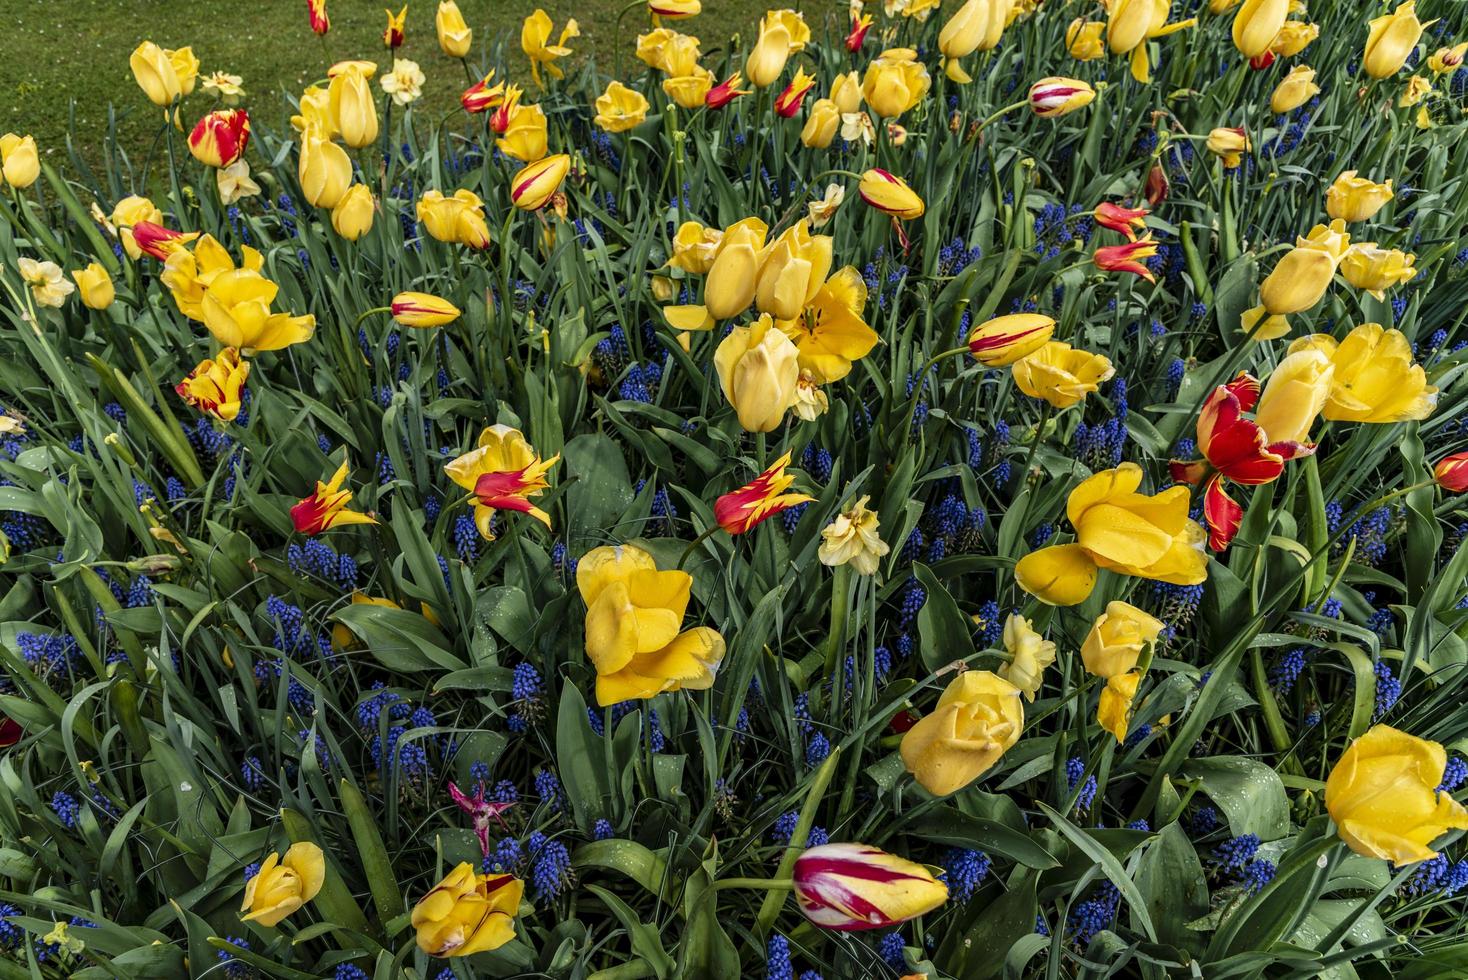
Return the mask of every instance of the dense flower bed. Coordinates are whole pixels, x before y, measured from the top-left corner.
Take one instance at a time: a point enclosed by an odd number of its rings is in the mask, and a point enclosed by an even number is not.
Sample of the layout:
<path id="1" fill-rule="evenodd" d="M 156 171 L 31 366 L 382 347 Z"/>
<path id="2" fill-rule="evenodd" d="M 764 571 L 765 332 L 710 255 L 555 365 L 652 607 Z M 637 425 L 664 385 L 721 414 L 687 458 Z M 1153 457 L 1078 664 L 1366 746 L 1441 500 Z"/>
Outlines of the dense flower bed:
<path id="1" fill-rule="evenodd" d="M 159 117 L 158 140 L 142 159 L 88 132 L 66 149 L 0 136 L 0 977 L 770 977 L 1450 977 L 1467 975 L 1466 645 L 1468 208 L 1463 13 L 1456 3 L 1108 0 L 904 0 L 767 12 L 734 40 L 694 37 L 699 0 L 651 0 L 626 12 L 652 24 L 593 64 L 574 23 L 534 12 L 514 45 L 489 44 L 451 1 L 389 15 L 381 50 L 332 64 L 288 106 L 180 47 L 140 44 L 120 104 Z M 464 72 L 462 111 L 423 113 L 424 73 Z M 300 42 L 330 31 L 326 0 L 309 0 Z"/>

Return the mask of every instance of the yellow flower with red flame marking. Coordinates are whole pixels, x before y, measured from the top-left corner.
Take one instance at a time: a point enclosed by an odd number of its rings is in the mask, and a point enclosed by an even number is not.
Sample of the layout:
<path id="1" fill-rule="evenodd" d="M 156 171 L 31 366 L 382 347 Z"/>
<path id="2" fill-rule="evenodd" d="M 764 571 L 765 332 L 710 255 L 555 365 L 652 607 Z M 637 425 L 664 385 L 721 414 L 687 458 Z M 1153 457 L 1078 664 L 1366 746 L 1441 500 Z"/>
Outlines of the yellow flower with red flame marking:
<path id="1" fill-rule="evenodd" d="M 727 532 L 734 535 L 746 533 L 761 522 L 795 505 L 816 499 L 808 494 L 784 492 L 794 483 L 794 477 L 785 471 L 793 455 L 788 451 L 771 466 L 749 483 L 716 499 L 714 510 L 717 523 Z"/>
<path id="2" fill-rule="evenodd" d="M 1153 273 L 1139 260 L 1154 257 L 1158 252 L 1158 245 L 1149 234 L 1124 244 L 1100 247 L 1095 250 L 1093 261 L 1096 267 L 1104 271 L 1128 272 L 1152 282 L 1156 281 Z"/>
<path id="3" fill-rule="evenodd" d="M 353 525 L 378 523 L 373 516 L 348 509 L 353 492 L 341 488 L 349 470 L 349 463 L 344 461 L 328 482 L 318 481 L 313 494 L 304 498 L 290 509 L 291 518 L 296 531 L 311 536 L 322 533 L 335 527 Z"/>
<path id="4" fill-rule="evenodd" d="M 559 460 L 559 455 L 543 461 L 520 431 L 504 424 L 497 424 L 484 428 L 475 448 L 445 465 L 445 473 L 458 485 L 474 495 L 474 523 L 485 540 L 494 540 L 491 522 L 496 510 L 508 510 L 527 514 L 549 527 L 550 517 L 530 500 L 548 486 L 546 475 Z"/>
<path id="5" fill-rule="evenodd" d="M 324 36 L 330 29 L 330 21 L 327 9 L 327 0 L 307 0 L 308 22 L 312 31 L 319 36 Z"/>
<path id="6" fill-rule="evenodd" d="M 250 125 L 247 112 L 242 109 L 222 109 L 208 113 L 199 120 L 188 137 L 188 144 L 191 154 L 200 162 L 208 166 L 219 168 L 229 166 L 241 157 L 249 141 Z"/>
<path id="7" fill-rule="evenodd" d="M 236 419 L 242 406 L 242 398 L 251 364 L 241 358 L 238 349 L 228 346 L 214 358 L 202 360 L 189 375 L 175 386 L 175 392 L 191 406 L 206 414 L 227 422 Z"/>

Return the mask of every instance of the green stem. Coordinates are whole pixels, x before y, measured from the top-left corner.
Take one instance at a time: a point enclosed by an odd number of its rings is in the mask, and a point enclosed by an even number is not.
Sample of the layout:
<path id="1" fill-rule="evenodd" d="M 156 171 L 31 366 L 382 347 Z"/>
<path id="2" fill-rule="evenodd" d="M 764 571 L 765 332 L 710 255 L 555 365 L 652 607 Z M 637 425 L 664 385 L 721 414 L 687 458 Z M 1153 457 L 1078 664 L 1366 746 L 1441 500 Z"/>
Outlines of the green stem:
<path id="1" fill-rule="evenodd" d="M 783 880 L 792 877 L 795 862 L 803 849 L 803 844 L 813 823 L 817 809 L 835 771 L 841 752 L 839 745 L 831 753 L 816 772 L 803 804 L 794 832 L 776 871 L 775 880 Z M 762 937 L 767 935 L 784 901 L 783 892 L 771 890 L 759 909 L 756 925 L 756 933 Z"/>
<path id="2" fill-rule="evenodd" d="M 698 546 L 720 530 L 721 526 L 715 523 L 704 531 L 687 546 L 680 556 L 675 568 L 681 570 Z"/>
<path id="3" fill-rule="evenodd" d="M 794 882 L 790 879 L 770 879 L 743 877 L 737 877 L 717 880 L 712 885 L 713 890 L 723 890 L 737 888 L 771 891 L 786 891 L 794 889 Z"/>

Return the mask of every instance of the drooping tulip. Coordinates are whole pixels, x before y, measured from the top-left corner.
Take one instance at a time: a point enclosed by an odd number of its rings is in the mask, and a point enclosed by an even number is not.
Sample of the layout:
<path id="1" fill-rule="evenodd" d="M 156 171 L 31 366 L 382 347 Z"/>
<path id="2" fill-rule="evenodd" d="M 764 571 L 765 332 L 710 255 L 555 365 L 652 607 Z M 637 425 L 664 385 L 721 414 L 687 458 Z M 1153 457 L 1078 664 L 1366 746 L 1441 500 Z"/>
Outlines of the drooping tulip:
<path id="1" fill-rule="evenodd" d="M 243 268 L 221 272 L 208 286 L 201 304 L 205 325 L 217 341 L 225 346 L 241 348 L 245 352 L 277 350 L 309 340 L 315 331 L 315 316 L 310 314 L 297 316 L 282 312 L 272 312 L 270 306 L 278 292 L 278 286 L 253 269 Z"/>
<path id="2" fill-rule="evenodd" d="M 514 923 L 524 891 L 524 881 L 507 874 L 477 874 L 471 864 L 464 862 L 457 866 L 416 904 L 411 912 L 410 923 L 415 930 L 418 948 L 430 956 L 449 958 L 491 951 L 504 945 L 516 937 Z"/>
<path id="3" fill-rule="evenodd" d="M 1240 166 L 1244 154 L 1252 151 L 1252 143 L 1245 128 L 1219 127 L 1210 131 L 1205 144 L 1209 152 L 1220 158 L 1224 169 L 1234 169 Z"/>
<path id="4" fill-rule="evenodd" d="M 484 216 L 483 201 L 469 189 L 460 188 L 451 196 L 446 196 L 436 189 L 430 189 L 421 196 L 416 206 L 416 216 L 430 236 L 442 242 L 462 244 L 473 249 L 486 249 L 490 243 L 490 235 Z"/>
<path id="5" fill-rule="evenodd" d="M 1109 359 L 1102 355 L 1075 348 L 1063 342 L 1048 341 L 1031 352 L 1015 360 L 1011 368 L 1016 386 L 1028 396 L 1044 399 L 1056 408 L 1066 408 L 1079 403 L 1089 393 L 1098 390 L 1099 384 L 1111 378 L 1116 373 Z"/>
<path id="6" fill-rule="evenodd" d="M 1371 423 L 1388 423 L 1425 419 L 1436 409 L 1438 389 L 1428 383 L 1423 367 L 1414 361 L 1412 345 L 1398 329 L 1386 329 L 1375 323 L 1362 323 L 1339 342 L 1327 334 L 1316 334 L 1296 340 L 1289 349 L 1290 356 L 1311 349 L 1328 358 L 1332 368 L 1329 390 L 1320 413 L 1328 420 Z"/>

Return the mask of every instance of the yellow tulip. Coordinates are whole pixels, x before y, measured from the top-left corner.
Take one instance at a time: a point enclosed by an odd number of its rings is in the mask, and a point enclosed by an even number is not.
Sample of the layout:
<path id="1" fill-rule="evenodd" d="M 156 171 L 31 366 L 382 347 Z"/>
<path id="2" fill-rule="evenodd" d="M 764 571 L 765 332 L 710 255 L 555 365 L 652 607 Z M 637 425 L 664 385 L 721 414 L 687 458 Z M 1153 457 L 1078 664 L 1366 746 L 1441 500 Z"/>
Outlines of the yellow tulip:
<path id="1" fill-rule="evenodd" d="M 778 320 L 789 320 L 799 316 L 824 283 L 832 265 L 833 239 L 829 236 L 811 234 L 808 219 L 802 219 L 782 234 L 764 250 L 755 281 L 755 302 L 758 309 Z"/>
<path id="2" fill-rule="evenodd" d="M 988 29 L 990 0 L 966 0 L 944 25 L 939 33 L 938 46 L 945 59 L 945 72 L 950 79 L 960 84 L 968 84 L 972 79 L 959 64 L 959 60 L 976 51 L 984 40 Z"/>
<path id="3" fill-rule="evenodd" d="M 1150 82 L 1150 58 L 1147 42 L 1196 25 L 1196 17 L 1168 24 L 1167 19 L 1170 8 L 1169 0 L 1114 0 L 1110 5 L 1106 31 L 1107 47 L 1113 55 L 1130 55 L 1130 74 L 1138 81 L 1144 83 Z"/>
<path id="4" fill-rule="evenodd" d="M 1232 25 L 1232 37 L 1235 46 L 1245 58 L 1256 58 L 1266 52 L 1284 25 L 1289 12 L 1290 0 L 1244 0 L 1234 18 Z"/>
<path id="5" fill-rule="evenodd" d="M 1309 235 L 1297 238 L 1296 246 L 1284 256 L 1260 286 L 1260 305 L 1245 311 L 1241 318 L 1241 328 L 1246 333 L 1254 329 L 1261 319 L 1268 317 L 1253 335 L 1256 340 L 1269 340 L 1284 336 L 1289 330 L 1287 315 L 1308 310 L 1319 302 L 1333 279 L 1337 267 L 1350 245 L 1350 236 L 1344 230 L 1344 220 L 1335 218 L 1330 226 L 1316 225 Z"/>
<path id="6" fill-rule="evenodd" d="M 1318 25 L 1299 21 L 1286 21 L 1270 45 L 1269 51 L 1279 57 L 1291 57 L 1301 52 L 1311 43 L 1318 38 L 1320 33 Z"/>
<path id="7" fill-rule="evenodd" d="M 129 56 L 129 65 L 135 80 L 150 101 L 161 107 L 168 107 L 182 95 L 181 82 L 168 53 L 152 41 L 143 41 Z"/>
<path id="8" fill-rule="evenodd" d="M 1012 15 L 1018 9 L 1013 0 L 988 0 L 988 17 L 984 34 L 977 46 L 978 51 L 987 51 L 996 47 L 1001 39 L 1003 31 L 1012 20 Z"/>
<path id="9" fill-rule="evenodd" d="M 1448 758 L 1442 746 L 1379 723 L 1350 745 L 1330 771 L 1323 800 L 1342 840 L 1357 854 L 1390 861 L 1398 867 L 1438 856 L 1430 844 L 1451 829 L 1468 829 L 1468 810 L 1440 789 Z"/>
<path id="10" fill-rule="evenodd" d="M 1276 114 L 1284 114 L 1292 111 L 1307 102 L 1322 90 L 1314 81 L 1315 71 L 1307 66 L 1300 65 L 1293 68 L 1278 84 L 1271 96 L 1270 105 L 1271 111 Z"/>
<path id="11" fill-rule="evenodd" d="M 829 97 L 841 114 L 855 113 L 860 110 L 862 103 L 862 81 L 857 72 L 853 70 L 836 76 L 832 84 Z"/>
<path id="12" fill-rule="evenodd" d="M 1099 21 L 1088 21 L 1083 17 L 1078 17 L 1069 24 L 1065 37 L 1066 49 L 1073 58 L 1080 61 L 1096 60 L 1105 56 L 1108 47 L 1102 38 L 1107 25 Z"/>
<path id="13" fill-rule="evenodd" d="M 1021 313 L 995 317 L 975 327 L 967 339 L 971 355 L 985 366 L 991 368 L 1008 366 L 1039 349 L 1049 341 L 1056 325 L 1053 318 L 1041 314 Z"/>
<path id="14" fill-rule="evenodd" d="M 767 230 L 765 223 L 757 218 L 747 218 L 725 229 L 708 272 L 705 288 L 705 302 L 708 314 L 716 319 L 727 319 L 745 310 L 754 299 L 759 256 L 764 247 Z"/>
<path id="15" fill-rule="evenodd" d="M 1011 613 L 1006 620 L 1001 640 L 1010 656 L 1010 661 L 1000 668 L 999 676 L 1014 685 L 1022 691 L 1027 701 L 1032 702 L 1042 686 L 1044 671 L 1055 662 L 1057 653 L 1056 644 L 1043 638 L 1033 627 L 1029 620 L 1015 613 Z"/>
<path id="16" fill-rule="evenodd" d="M 276 925 L 318 894 L 325 879 L 324 855 L 319 846 L 310 842 L 299 842 L 292 845 L 282 856 L 272 853 L 264 861 L 255 875 L 247 881 L 241 909 L 241 919 L 269 928 Z"/>
<path id="17" fill-rule="evenodd" d="M 1179 484 L 1150 497 L 1138 492 L 1144 474 L 1136 463 L 1127 462 L 1116 468 L 1095 473 L 1070 492 L 1066 514 L 1076 532 L 1076 543 L 1050 546 L 1027 554 L 1015 567 L 1016 582 L 1026 591 L 1050 605 L 1074 605 L 1085 599 L 1094 587 L 1098 567 L 1123 574 L 1181 585 L 1195 585 L 1207 580 L 1207 559 L 1202 547 L 1207 537 L 1202 527 L 1188 517 L 1190 492 Z"/>
<path id="18" fill-rule="evenodd" d="M 644 122 L 650 104 L 641 93 L 613 80 L 595 101 L 596 114 L 593 122 L 601 129 L 608 132 L 625 132 Z"/>
<path id="19" fill-rule="evenodd" d="M 1417 18 L 1414 0 L 1408 0 L 1389 14 L 1370 20 L 1368 36 L 1362 59 L 1362 68 L 1369 77 L 1381 79 L 1397 73 L 1415 48 L 1426 25 Z"/>
<path id="20" fill-rule="evenodd" d="M 93 260 L 85 268 L 74 270 L 71 274 L 77 286 L 80 299 L 84 306 L 96 310 L 107 309 L 115 300 L 115 289 L 111 278 L 105 267 Z"/>
<path id="21" fill-rule="evenodd" d="M 526 163 L 531 163 L 543 159 L 548 153 L 548 133 L 546 116 L 539 104 L 523 105 L 508 97 L 504 114 L 509 118 L 502 135 L 496 139 L 496 147 L 506 155 Z"/>
<path id="22" fill-rule="evenodd" d="M 410 919 L 419 948 L 430 956 L 446 958 L 471 955 L 500 948 L 515 937 L 515 920 L 524 892 L 524 882 L 507 874 L 476 874 L 473 867 L 466 862 L 458 865 L 413 907 Z"/>
<path id="23" fill-rule="evenodd" d="M 168 254 L 160 279 L 169 290 L 181 313 L 195 321 L 204 322 L 203 301 L 207 289 L 220 274 L 235 269 L 235 264 L 227 249 L 210 235 L 204 235 L 197 241 L 192 249 L 178 248 Z M 259 272 L 263 265 L 263 255 L 249 246 L 241 246 L 243 268 Z"/>
<path id="24" fill-rule="evenodd" d="M 441 49 L 446 56 L 454 58 L 464 58 L 468 53 L 472 45 L 472 31 L 467 25 L 461 12 L 454 0 L 440 0 L 435 17 L 436 32 Z"/>
<path id="25" fill-rule="evenodd" d="M 1205 144 L 1209 152 L 1220 158 L 1225 169 L 1234 169 L 1241 165 L 1243 154 L 1252 151 L 1252 145 L 1246 131 L 1241 128 L 1218 127 L 1211 130 Z"/>
<path id="26" fill-rule="evenodd" d="M 1145 648 L 1155 642 L 1166 624 L 1142 610 L 1123 601 L 1115 600 L 1108 603 L 1105 611 L 1094 622 L 1082 646 L 1081 653 L 1086 670 L 1092 675 L 1106 679 L 1117 677 L 1135 669 Z"/>
<path id="27" fill-rule="evenodd" d="M 255 270 L 245 268 L 221 272 L 208 287 L 203 297 L 202 310 L 205 325 L 216 340 L 224 346 L 242 348 L 245 352 L 281 349 L 310 339 L 315 329 L 314 315 L 295 316 L 285 313 L 274 313 L 269 308 L 280 288 Z"/>
<path id="28" fill-rule="evenodd" d="M 1208 0 L 1208 8 L 1209 12 L 1216 15 L 1225 13 L 1237 5 L 1242 0 Z"/>
<path id="29" fill-rule="evenodd" d="M 299 100 L 299 114 L 291 116 L 291 124 L 299 132 L 304 133 L 310 131 L 325 139 L 331 139 L 338 135 L 336 122 L 332 112 L 329 89 L 313 84 L 305 90 Z"/>
<path id="30" fill-rule="evenodd" d="M 370 73 L 363 70 L 358 62 L 348 62 L 330 80 L 328 88 L 329 111 L 336 130 L 347 145 L 356 148 L 370 147 L 376 140 L 379 128 L 374 99 L 369 82 Z"/>
<path id="31" fill-rule="evenodd" d="M 143 254 L 139 248 L 131 231 L 131 227 L 141 223 L 161 224 L 164 219 L 161 211 L 146 197 L 134 195 L 120 199 L 109 216 L 109 223 L 117 227 L 117 233 L 129 258 L 135 261 Z"/>
<path id="32" fill-rule="evenodd" d="M 1079 403 L 1089 393 L 1098 390 L 1099 384 L 1111 378 L 1116 371 L 1105 356 L 1074 348 L 1063 342 L 1050 341 L 1015 361 L 1011 368 L 1017 387 L 1029 396 L 1043 399 L 1056 408 L 1065 408 Z"/>
<path id="33" fill-rule="evenodd" d="M 666 264 L 691 273 L 702 275 L 709 272 L 723 237 L 722 229 L 706 227 L 694 221 L 685 221 L 678 229 L 673 241 L 673 251 Z"/>
<path id="34" fill-rule="evenodd" d="M 702 10 L 701 0 L 648 0 L 648 8 L 656 23 L 656 18 L 679 19 L 687 19 L 698 15 Z"/>
<path id="35" fill-rule="evenodd" d="M 1099 725 L 1115 737 L 1119 744 L 1124 743 L 1128 732 L 1128 719 L 1142 675 L 1136 671 L 1111 677 L 1104 686 L 1099 699 L 1097 719 Z"/>
<path id="36" fill-rule="evenodd" d="M 1379 300 L 1385 300 L 1385 290 L 1416 278 L 1418 271 L 1413 265 L 1415 255 L 1395 249 L 1382 249 L 1375 247 L 1373 243 L 1357 243 L 1347 252 L 1340 265 L 1340 272 L 1349 284 L 1368 293 Z"/>
<path id="37" fill-rule="evenodd" d="M 1025 722 L 1021 688 L 987 670 L 967 670 L 950 682 L 933 709 L 904 734 L 899 749 L 906 769 L 930 793 L 943 797 L 964 788 L 994 766 L 1019 739 Z"/>
<path id="38" fill-rule="evenodd" d="M 18 189 L 25 189 L 35 182 L 40 172 L 39 158 L 35 141 L 31 135 L 22 136 L 12 133 L 0 134 L 0 186 L 8 184 Z"/>
<path id="39" fill-rule="evenodd" d="M 1333 368 L 1330 389 L 1322 410 L 1323 417 L 1329 420 L 1374 423 L 1388 423 L 1427 418 L 1436 408 L 1438 389 L 1428 384 L 1424 369 L 1414 362 L 1411 344 L 1400 331 L 1372 323 L 1363 323 L 1355 328 L 1339 343 L 1329 335 L 1317 334 L 1297 340 L 1290 347 L 1291 356 L 1300 351 L 1313 350 L 1328 358 Z"/>
<path id="40" fill-rule="evenodd" d="M 596 547 L 578 562 L 576 576 L 578 589 L 587 606 L 585 625 L 586 652 L 598 672 L 597 701 L 603 706 L 634 699 L 645 699 L 673 689 L 705 690 L 712 686 L 726 647 L 718 631 L 702 626 L 681 632 L 693 578 L 683 571 L 658 571 L 653 557 L 635 546 L 625 545 Z"/>
<path id="41" fill-rule="evenodd" d="M 313 206 L 332 209 L 343 199 L 351 183 L 352 167 L 350 159 L 343 148 L 309 130 L 302 135 L 298 166 L 298 177 L 304 198 Z"/>
<path id="42" fill-rule="evenodd" d="M 1258 402 L 1255 421 L 1270 443 L 1284 442 L 1309 443 L 1309 432 L 1325 404 L 1333 385 L 1334 368 L 1327 355 L 1316 349 L 1303 349 L 1289 354 L 1270 373 Z"/>
<path id="43" fill-rule="evenodd" d="M 920 196 L 900 177 L 879 168 L 871 168 L 864 172 L 859 180 L 858 193 L 867 204 L 882 212 L 903 220 L 913 220 L 922 216 L 925 210 L 925 204 Z"/>
<path id="44" fill-rule="evenodd" d="M 418 328 L 427 328 L 445 325 L 454 321 L 461 315 L 461 311 L 450 302 L 434 295 L 420 292 L 401 292 L 394 296 L 390 305 L 390 313 L 396 321 L 406 326 Z"/>
<path id="45" fill-rule="evenodd" d="M 175 392 L 190 405 L 208 415 L 226 422 L 236 420 L 243 406 L 243 395 L 251 366 L 249 360 L 243 360 L 236 348 L 226 347 L 215 358 L 202 360 L 189 375 L 175 386 Z"/>
<path id="46" fill-rule="evenodd" d="M 581 35 L 575 19 L 568 19 L 555 44 L 548 43 L 554 26 L 551 19 L 544 10 L 538 8 L 522 22 L 521 46 L 531 63 L 532 75 L 538 86 L 543 84 L 540 74 L 541 66 L 553 77 L 559 79 L 564 77 L 564 71 L 554 62 L 573 53 L 566 45 L 567 41 Z"/>
<path id="47" fill-rule="evenodd" d="M 824 149 L 829 147 L 839 128 L 841 121 L 841 114 L 834 100 L 822 98 L 813 103 L 809 115 L 800 135 L 801 143 L 809 148 Z"/>
<path id="48" fill-rule="evenodd" d="M 757 40 L 746 60 L 744 73 L 749 82 L 759 88 L 769 87 L 778 80 L 791 53 L 791 40 L 788 29 L 783 22 L 766 19 L 761 20 Z"/>
<path id="49" fill-rule="evenodd" d="M 416 216 L 430 236 L 442 242 L 462 244 L 475 249 L 488 248 L 490 237 L 484 214 L 482 200 L 468 189 L 459 189 L 447 198 L 439 190 L 433 189 L 422 194 L 416 206 Z"/>
<path id="50" fill-rule="evenodd" d="M 880 559 L 889 553 L 891 547 L 879 537 L 879 520 L 877 514 L 866 506 L 871 497 L 864 495 L 845 511 L 840 514 L 821 532 L 822 542 L 818 550 L 818 557 L 822 564 L 833 567 L 850 564 L 858 574 L 873 575 L 878 571 Z"/>
<path id="51" fill-rule="evenodd" d="M 354 183 L 331 211 L 331 223 L 338 234 L 349 241 L 356 241 L 370 230 L 374 221 L 375 205 L 371 192 L 365 184 Z"/>
<path id="52" fill-rule="evenodd" d="M 569 171 L 571 159 L 568 154 L 557 154 L 524 166 L 511 177 L 510 192 L 512 203 L 522 210 L 533 211 L 543 207 L 559 189 Z"/>
<path id="53" fill-rule="evenodd" d="M 798 54 L 810 43 L 812 36 L 811 31 L 799 11 L 789 8 L 776 10 L 768 10 L 761 20 L 761 28 L 778 25 L 784 28 L 790 40 L 790 54 Z"/>
<path id="54" fill-rule="evenodd" d="M 664 80 L 661 87 L 665 93 L 679 106 L 686 109 L 697 109 L 703 107 L 715 81 L 712 72 L 700 66 L 694 66 L 688 74 L 675 75 Z"/>
<path id="55" fill-rule="evenodd" d="M 1409 78 L 1408 83 L 1398 100 L 1397 105 L 1404 108 L 1417 105 L 1431 93 L 1432 89 L 1431 82 L 1422 76 L 1414 75 Z"/>
<path id="56" fill-rule="evenodd" d="M 190 95 L 195 86 L 199 68 L 199 61 L 188 45 L 182 48 L 165 50 L 179 82 L 180 95 L 185 96 Z"/>
<path id="57" fill-rule="evenodd" d="M 689 72 L 697 63 L 700 56 L 698 38 L 683 34 L 668 28 L 657 28 L 636 38 L 636 57 L 649 67 L 674 75 Z"/>
<path id="58" fill-rule="evenodd" d="M 769 315 L 765 314 L 753 323 L 734 328 L 715 350 L 714 361 L 724 395 L 736 412 L 741 426 L 750 432 L 769 432 L 778 428 L 795 399 L 800 370 L 798 363 L 799 352 L 789 337 L 775 327 Z"/>
<path id="59" fill-rule="evenodd" d="M 926 68 L 915 60 L 914 53 L 905 49 L 893 49 L 884 52 L 869 64 L 864 77 L 862 90 L 865 101 L 880 117 L 890 119 L 898 117 L 918 104 L 929 91 L 931 80 Z"/>
<path id="60" fill-rule="evenodd" d="M 456 485 L 472 493 L 475 526 L 485 540 L 494 541 L 492 521 L 497 509 L 524 512 L 549 528 L 550 516 L 530 501 L 548 486 L 547 475 L 560 456 L 543 461 L 519 430 L 503 424 L 496 424 L 483 429 L 475 447 L 445 465 L 444 471 Z M 424 294 L 400 294 L 394 299 L 395 317 L 401 314 L 405 323 L 421 316 L 423 320 L 413 326 L 427 326 L 430 318 L 442 323 L 449 310 L 458 311 L 444 300 Z"/>
<path id="61" fill-rule="evenodd" d="M 838 271 L 823 283 L 799 316 L 776 324 L 796 345 L 801 371 L 809 373 L 815 384 L 831 383 L 845 377 L 851 370 L 853 362 L 865 357 L 880 342 L 880 338 L 862 318 L 868 294 L 866 284 L 854 267 L 848 266 Z"/>

